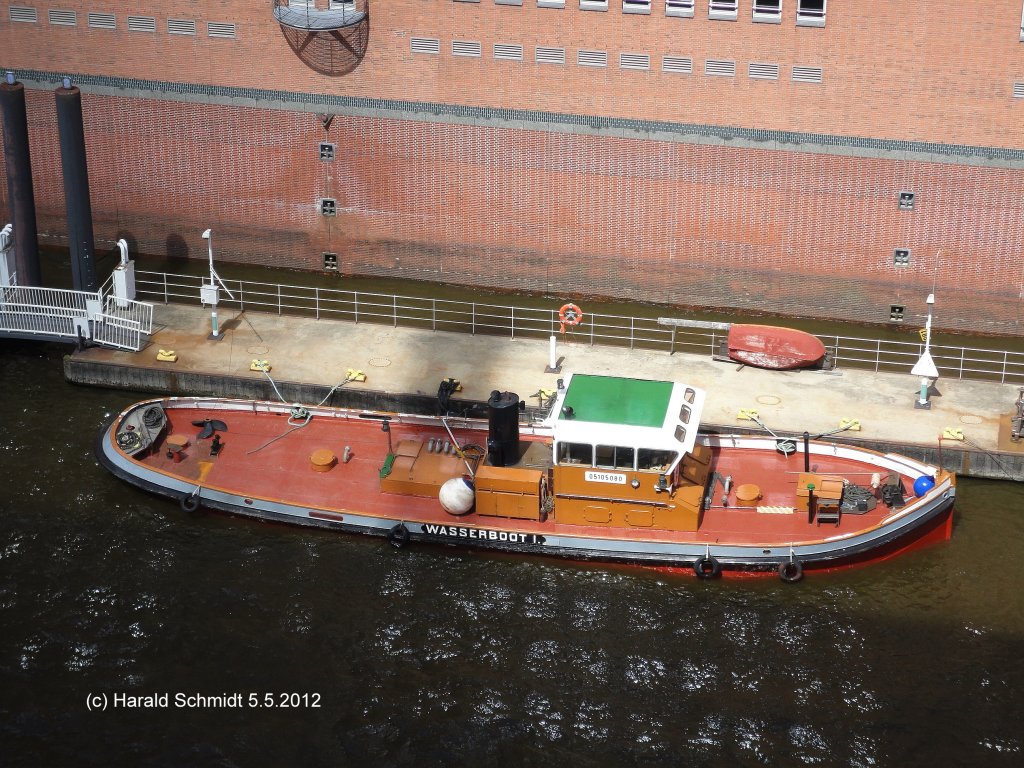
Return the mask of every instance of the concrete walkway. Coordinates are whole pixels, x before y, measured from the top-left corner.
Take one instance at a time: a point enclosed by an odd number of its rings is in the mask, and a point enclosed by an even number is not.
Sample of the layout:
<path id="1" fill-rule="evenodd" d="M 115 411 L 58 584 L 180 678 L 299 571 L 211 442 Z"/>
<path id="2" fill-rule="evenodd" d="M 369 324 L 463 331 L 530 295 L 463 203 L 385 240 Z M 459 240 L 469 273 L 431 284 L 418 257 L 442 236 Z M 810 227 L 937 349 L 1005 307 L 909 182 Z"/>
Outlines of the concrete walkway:
<path id="1" fill-rule="evenodd" d="M 139 353 L 94 348 L 73 354 L 73 361 L 187 373 L 266 380 L 263 374 L 248 370 L 253 359 L 268 360 L 274 381 L 333 386 L 343 380 L 349 367 L 366 372 L 367 382 L 345 384 L 345 389 L 434 396 L 442 378 L 459 378 L 465 390 L 456 397 L 484 401 L 494 389 L 514 391 L 531 404 L 539 403 L 530 397 L 542 388 L 554 389 L 559 375 L 545 372 L 550 355 L 547 341 L 462 334 L 237 311 L 220 311 L 222 339 L 210 341 L 210 310 L 174 303 L 155 307 L 155 331 L 149 346 Z M 981 476 L 1024 479 L 1024 446 L 1008 442 L 1009 415 L 1015 411 L 1016 387 L 975 381 L 939 380 L 930 411 L 915 409 L 920 380 L 908 374 L 886 374 L 855 370 L 778 372 L 763 370 L 689 354 L 598 346 L 567 340 L 557 345 L 563 373 L 578 372 L 685 381 L 708 391 L 703 423 L 726 428 L 750 428 L 753 423 L 736 418 L 740 409 L 752 409 L 774 431 L 818 434 L 839 428 L 841 419 L 857 419 L 863 428 L 843 435 L 880 446 L 921 447 L 912 454 L 923 457 L 939 447 L 939 437 L 946 429 L 961 430 L 966 441 L 941 441 L 947 467 L 960 450 L 970 456 L 952 469 Z M 159 349 L 176 351 L 176 363 L 156 362 Z"/>

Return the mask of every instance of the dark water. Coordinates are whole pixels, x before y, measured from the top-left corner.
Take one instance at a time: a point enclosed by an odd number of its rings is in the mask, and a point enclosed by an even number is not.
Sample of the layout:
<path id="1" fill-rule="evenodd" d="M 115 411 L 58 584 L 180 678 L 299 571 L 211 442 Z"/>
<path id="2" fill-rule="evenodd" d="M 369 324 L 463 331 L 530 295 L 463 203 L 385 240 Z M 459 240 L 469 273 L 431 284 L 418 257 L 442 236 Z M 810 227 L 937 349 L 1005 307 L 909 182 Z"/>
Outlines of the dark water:
<path id="1" fill-rule="evenodd" d="M 962 481 L 953 541 L 870 569 L 818 576 L 791 587 L 772 579 L 701 583 L 689 575 L 486 555 L 463 549 L 392 548 L 382 541 L 178 511 L 177 505 L 135 491 L 97 467 L 92 444 L 104 417 L 136 398 L 128 393 L 74 387 L 62 381 L 59 349 L 0 341 L 0 478 L 0 766 L 366 765 L 385 766 L 779 766 L 1018 766 L 1024 763 L 1024 487 L 1003 483 Z M 176 707 L 175 695 L 228 695 L 241 693 L 242 707 Z M 114 695 L 169 695 L 167 707 L 146 709 L 114 707 Z M 290 708 L 249 707 L 249 694 L 261 702 L 298 704 Z M 107 711 L 89 711 L 89 698 L 106 695 Z"/>

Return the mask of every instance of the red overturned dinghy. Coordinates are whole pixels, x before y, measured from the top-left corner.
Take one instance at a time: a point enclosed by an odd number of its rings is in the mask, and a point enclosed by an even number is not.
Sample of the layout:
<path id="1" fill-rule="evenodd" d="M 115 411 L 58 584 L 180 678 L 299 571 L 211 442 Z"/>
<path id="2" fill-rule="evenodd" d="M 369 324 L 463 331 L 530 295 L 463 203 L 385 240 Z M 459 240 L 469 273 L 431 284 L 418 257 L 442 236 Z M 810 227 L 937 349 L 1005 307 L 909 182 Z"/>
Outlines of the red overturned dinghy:
<path id="1" fill-rule="evenodd" d="M 782 370 L 820 366 L 825 357 L 827 349 L 815 335 L 791 328 L 751 324 L 732 324 L 729 329 L 727 344 L 729 358 L 752 366 L 769 369 Z"/>
<path id="2" fill-rule="evenodd" d="M 940 468 L 902 456 L 821 440 L 703 433 L 699 425 L 706 392 L 684 383 L 574 374 L 561 381 L 545 416 L 528 419 L 516 394 L 494 391 L 487 402 L 487 419 L 427 416 L 196 397 L 149 399 L 114 416 L 99 438 L 97 455 L 104 467 L 131 484 L 177 501 L 186 512 L 202 506 L 257 518 L 387 537 L 396 548 L 419 542 L 692 569 L 702 579 L 733 570 L 777 573 L 784 581 L 798 581 L 807 570 L 871 563 L 950 536 L 956 478 Z"/>

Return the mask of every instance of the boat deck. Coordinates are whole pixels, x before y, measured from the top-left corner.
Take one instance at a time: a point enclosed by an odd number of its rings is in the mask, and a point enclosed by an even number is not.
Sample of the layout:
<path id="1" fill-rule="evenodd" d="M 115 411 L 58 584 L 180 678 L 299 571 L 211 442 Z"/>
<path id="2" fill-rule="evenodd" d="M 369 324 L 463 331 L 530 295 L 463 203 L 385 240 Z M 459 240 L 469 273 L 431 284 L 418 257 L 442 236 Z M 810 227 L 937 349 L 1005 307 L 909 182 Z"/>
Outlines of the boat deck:
<path id="1" fill-rule="evenodd" d="M 796 509 L 796 488 L 803 466 L 803 455 L 784 456 L 763 451 L 735 449 L 715 452 L 712 469 L 733 479 L 728 506 L 721 506 L 722 488 L 717 485 L 698 532 L 676 532 L 652 529 L 575 525 L 484 516 L 473 513 L 456 518 L 443 510 L 435 495 L 421 496 L 380 492 L 380 473 L 388 448 L 388 435 L 382 431 L 381 421 L 372 419 L 314 417 L 306 426 L 290 427 L 286 413 L 177 409 L 167 408 L 168 424 L 157 447 L 139 460 L 156 471 L 193 480 L 197 485 L 243 496 L 303 505 L 315 511 L 314 516 L 328 519 L 347 514 L 396 518 L 416 522 L 506 528 L 541 534 L 719 544 L 782 545 L 820 541 L 874 528 L 893 511 L 880 502 L 875 510 L 862 514 L 843 514 L 838 524 L 809 522 L 807 511 Z M 844 477 L 860 485 L 869 484 L 871 468 L 847 458 L 812 456 L 819 472 Z M 392 449 L 406 440 L 449 440 L 442 426 L 427 426 L 390 421 Z M 223 419 L 229 429 L 220 435 L 223 446 L 218 455 L 211 456 L 211 439 L 196 439 L 200 428 L 191 423 L 207 418 Z M 736 506 L 737 487 L 755 484 L 763 495 L 756 506 Z M 329 471 L 314 471 L 310 456 L 319 451 L 329 451 L 338 461 Z M 484 444 L 487 433 L 477 430 L 453 429 L 460 444 Z M 189 441 L 176 460 L 167 450 L 167 443 L 181 436 Z M 460 459 L 445 457 L 454 477 L 466 472 Z M 351 460 L 343 462 L 346 446 L 350 449 Z M 909 488 L 913 478 L 903 478 L 904 485 Z"/>

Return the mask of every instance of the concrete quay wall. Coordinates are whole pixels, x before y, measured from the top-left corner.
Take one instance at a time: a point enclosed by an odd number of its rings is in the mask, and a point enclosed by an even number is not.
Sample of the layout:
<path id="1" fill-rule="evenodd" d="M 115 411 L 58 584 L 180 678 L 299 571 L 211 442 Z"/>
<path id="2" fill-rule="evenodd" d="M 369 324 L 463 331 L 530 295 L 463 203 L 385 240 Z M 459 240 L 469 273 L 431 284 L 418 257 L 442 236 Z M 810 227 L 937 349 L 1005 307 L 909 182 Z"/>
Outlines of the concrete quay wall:
<path id="1" fill-rule="evenodd" d="M 64 374 L 67 381 L 76 384 L 175 396 L 202 396 L 278 400 L 277 391 L 286 402 L 312 404 L 327 400 L 326 405 L 361 409 L 435 415 L 438 411 L 437 398 L 431 394 L 339 387 L 331 395 L 332 385 L 299 382 L 246 376 L 117 363 L 69 355 L 64 357 Z M 942 467 L 961 476 L 986 479 L 1024 481 L 1024 453 L 1009 453 L 970 447 L 955 441 L 936 441 L 936 445 L 866 438 L 835 437 L 835 442 L 865 447 L 881 452 L 898 453 L 917 460 Z M 486 418 L 486 403 L 482 400 L 457 398 L 452 399 L 456 410 L 472 417 Z M 703 430 L 726 434 L 750 434 L 763 432 L 725 423 L 704 423 Z M 795 433 L 777 430 L 780 435 L 799 436 Z"/>

